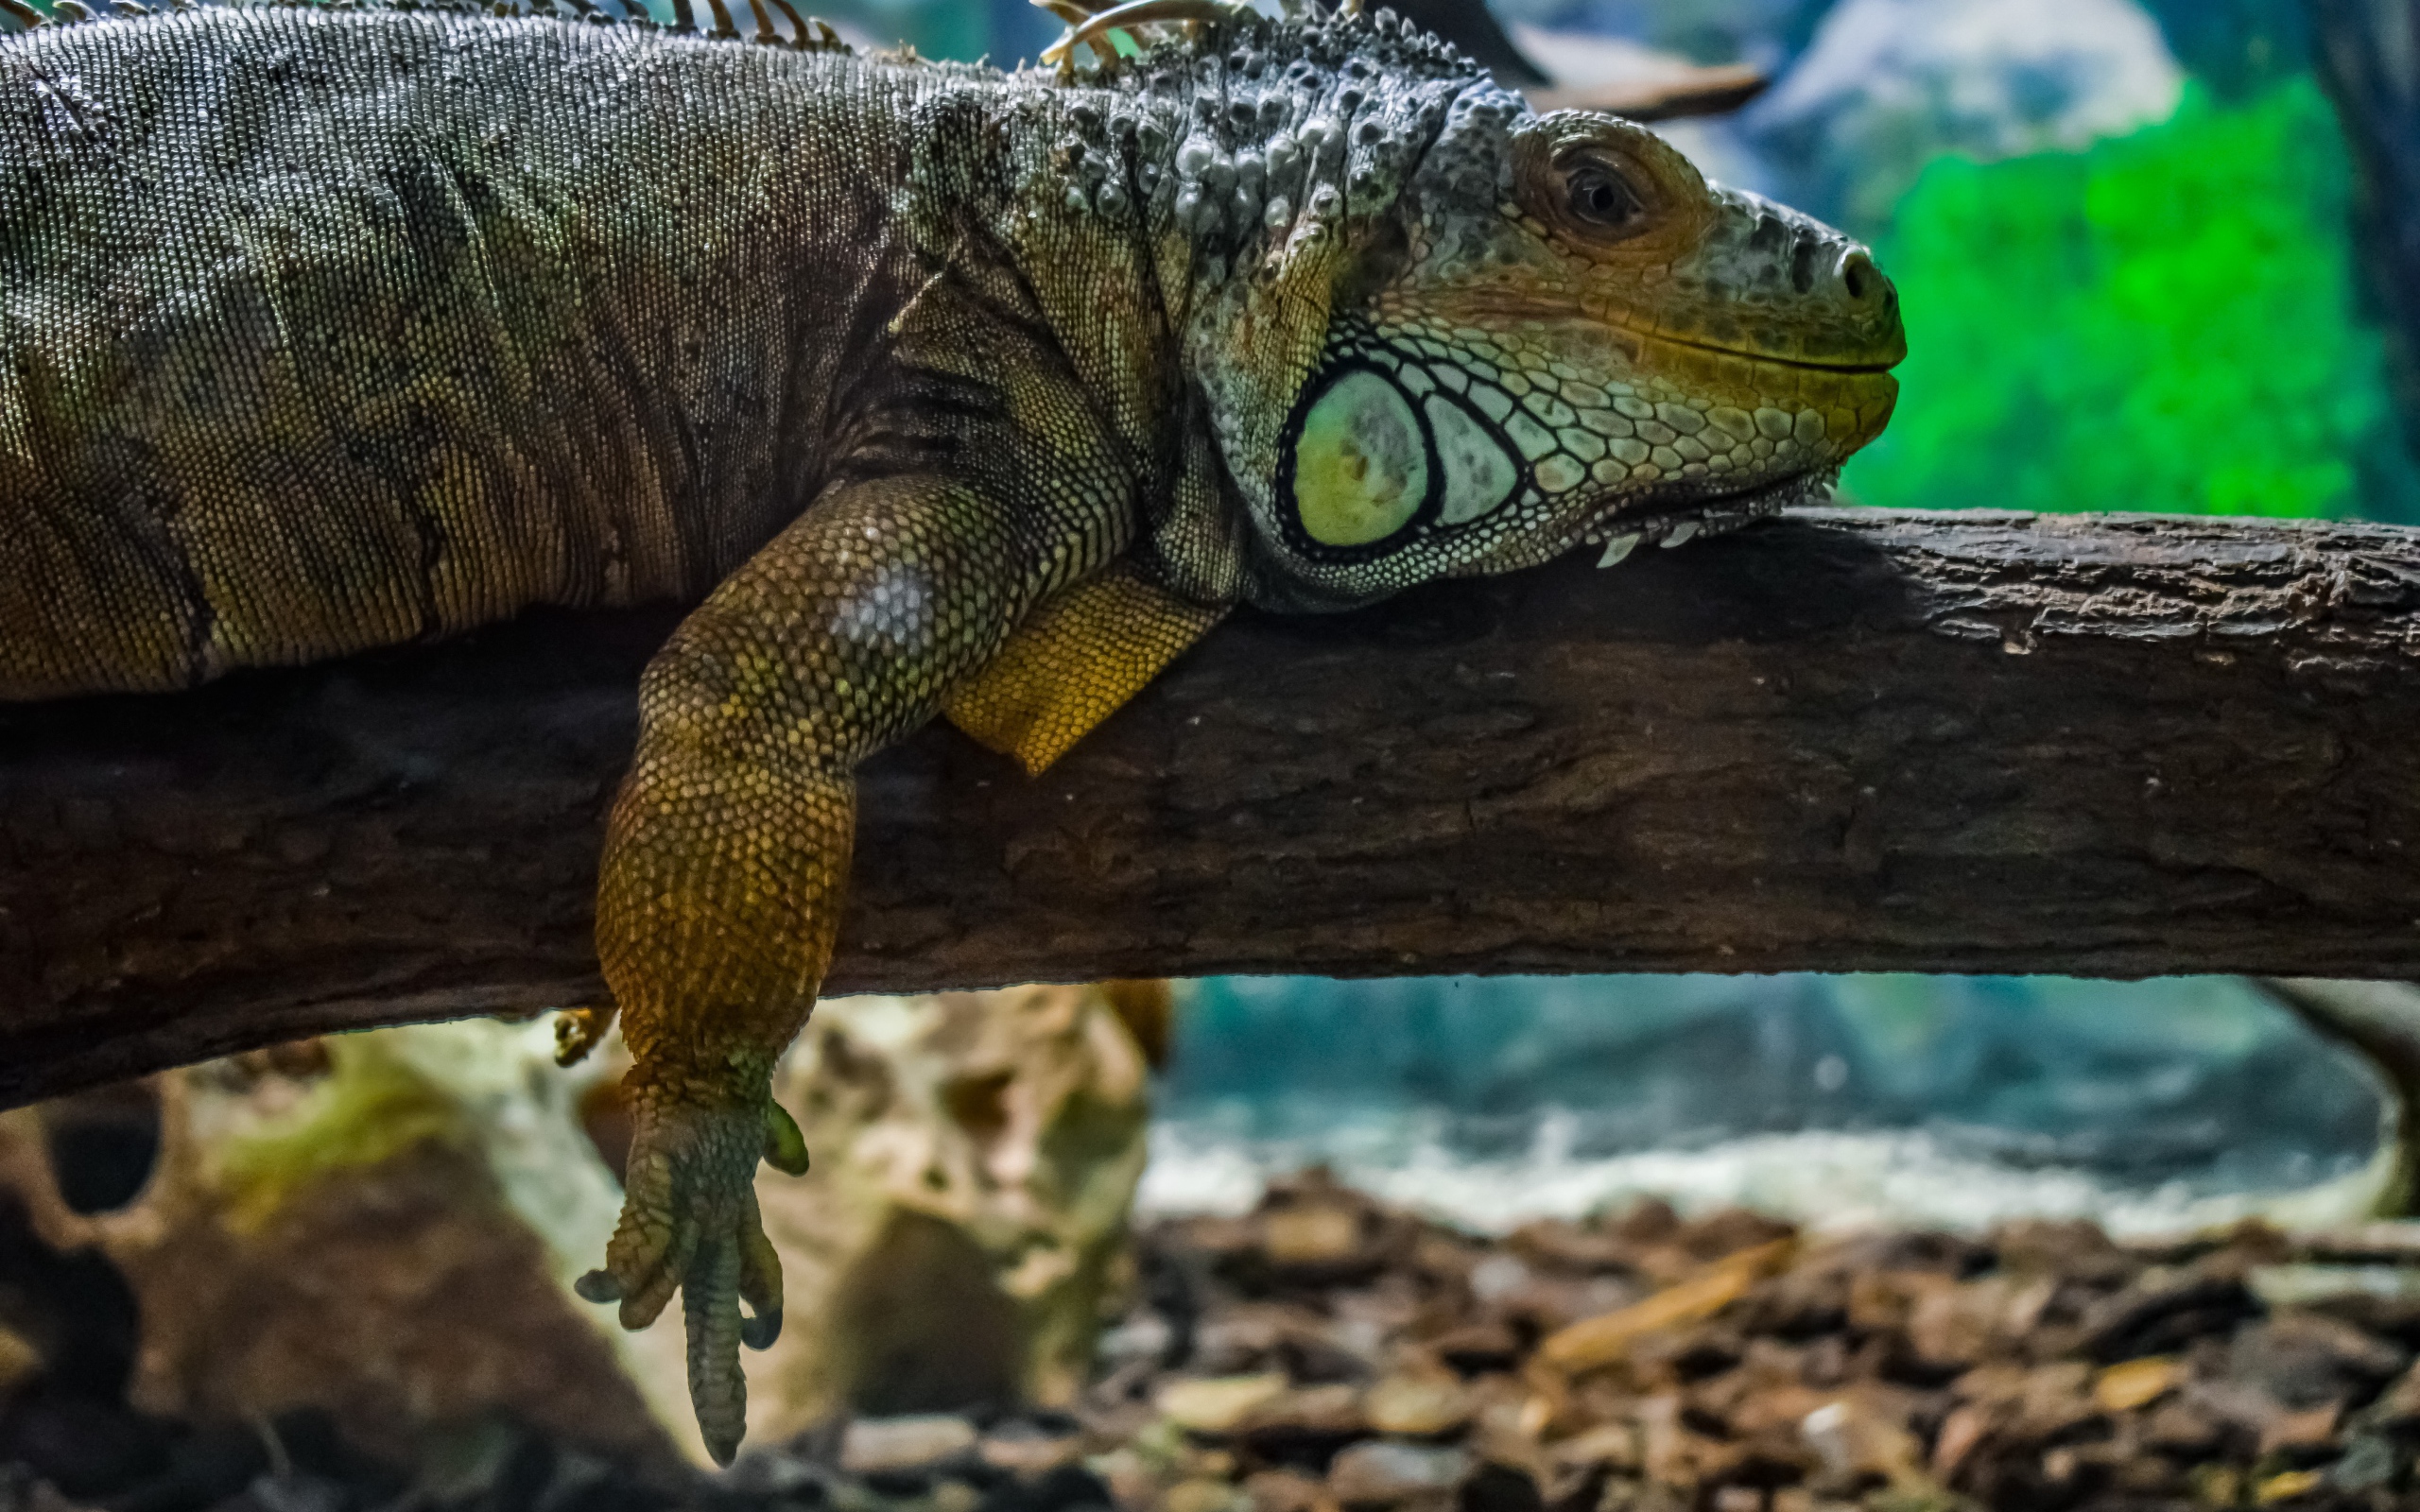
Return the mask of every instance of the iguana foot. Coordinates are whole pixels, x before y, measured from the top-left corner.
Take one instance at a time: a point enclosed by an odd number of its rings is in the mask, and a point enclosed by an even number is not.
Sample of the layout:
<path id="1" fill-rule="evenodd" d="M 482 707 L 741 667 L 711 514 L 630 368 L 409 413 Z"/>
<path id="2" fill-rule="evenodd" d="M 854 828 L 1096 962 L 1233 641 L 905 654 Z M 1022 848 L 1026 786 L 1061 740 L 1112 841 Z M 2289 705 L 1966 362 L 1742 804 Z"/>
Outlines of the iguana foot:
<path id="1" fill-rule="evenodd" d="M 804 1150 L 797 1125 L 760 1086 L 752 1097 L 704 1099 L 694 1089 L 644 1078 L 634 1072 L 630 1081 L 635 1125 L 626 1178 L 626 1203 L 603 1266 L 577 1282 L 578 1295 L 593 1302 L 617 1302 L 624 1328 L 645 1329 L 662 1313 L 676 1289 L 683 1293 L 690 1392 L 705 1445 L 718 1465 L 732 1462 L 745 1431 L 746 1390 L 737 1347 L 766 1349 L 778 1337 L 782 1321 L 782 1279 L 778 1256 L 764 1233 L 752 1183 L 760 1157 L 793 1174 L 805 1168 Z"/>

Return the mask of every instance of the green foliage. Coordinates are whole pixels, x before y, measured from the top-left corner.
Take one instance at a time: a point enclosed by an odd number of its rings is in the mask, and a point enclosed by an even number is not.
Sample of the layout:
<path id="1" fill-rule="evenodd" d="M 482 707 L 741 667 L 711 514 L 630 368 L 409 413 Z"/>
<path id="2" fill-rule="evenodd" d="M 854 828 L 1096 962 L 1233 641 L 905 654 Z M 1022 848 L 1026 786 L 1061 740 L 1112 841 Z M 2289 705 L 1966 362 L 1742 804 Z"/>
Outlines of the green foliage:
<path id="1" fill-rule="evenodd" d="M 2357 318 L 2347 235 L 2348 161 L 2331 108 L 2308 78 L 2296 78 L 2234 109 L 2192 91 L 2170 121 L 2089 149 L 1987 163 L 1949 158 L 1931 163 L 1902 203 L 1879 255 L 1902 288 L 1911 344 L 1899 412 L 1884 438 L 1848 469 L 1846 491 L 1874 505 L 2327 516 L 2366 511 L 2409 518 L 2412 486 L 2384 376 L 2381 336 Z"/>

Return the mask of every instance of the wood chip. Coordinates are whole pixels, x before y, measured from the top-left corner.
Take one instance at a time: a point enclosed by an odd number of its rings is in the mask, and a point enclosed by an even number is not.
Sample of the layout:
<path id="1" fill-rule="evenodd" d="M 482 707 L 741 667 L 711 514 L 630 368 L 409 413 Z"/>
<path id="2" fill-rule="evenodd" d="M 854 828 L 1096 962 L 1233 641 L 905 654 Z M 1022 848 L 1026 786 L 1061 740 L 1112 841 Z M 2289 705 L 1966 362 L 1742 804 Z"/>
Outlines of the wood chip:
<path id="1" fill-rule="evenodd" d="M 2100 1371 L 2093 1383 L 2093 1397 L 2098 1405 L 2110 1412 L 2128 1412 L 2149 1404 L 2176 1387 L 2186 1376 L 2182 1364 L 2173 1357 L 2149 1357 L 2115 1365 Z"/>
<path id="2" fill-rule="evenodd" d="M 1573 1324 L 1549 1336 L 1539 1348 L 1535 1360 L 1544 1366 L 1568 1374 L 1607 1366 L 1623 1358 L 1639 1339 L 1662 1330 L 1705 1320 L 1738 1299 L 1758 1281 L 1785 1267 L 1795 1251 L 1797 1241 L 1786 1237 L 1762 1244 L 1703 1267 L 1700 1272 L 1632 1306 Z"/>

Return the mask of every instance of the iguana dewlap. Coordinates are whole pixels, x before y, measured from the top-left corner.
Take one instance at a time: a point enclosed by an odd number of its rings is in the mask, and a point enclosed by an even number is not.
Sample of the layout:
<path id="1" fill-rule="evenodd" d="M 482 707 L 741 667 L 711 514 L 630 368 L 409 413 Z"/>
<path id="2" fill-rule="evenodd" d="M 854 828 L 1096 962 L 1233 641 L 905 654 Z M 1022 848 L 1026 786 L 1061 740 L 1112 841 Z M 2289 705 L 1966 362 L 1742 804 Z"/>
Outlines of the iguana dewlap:
<path id="1" fill-rule="evenodd" d="M 1711 184 L 1648 130 L 1594 113 L 1532 115 L 1457 54 L 1380 14 L 1278 24 L 1188 0 L 1147 0 L 1081 26 L 1074 58 L 1110 55 L 1107 29 L 1186 24 L 1133 59 L 1021 76 L 584 21 L 406 11 L 216 9 L 43 27 L 0 47 L 0 698 L 182 689 L 238 667 L 305 662 L 458 632 L 538 605 L 699 604 L 644 675 L 640 743 L 606 833 L 596 941 L 632 1053 L 638 1123 L 622 1226 L 586 1291 L 641 1327 L 683 1291 L 694 1396 L 710 1448 L 727 1460 L 745 1423 L 736 1349 L 779 1329 L 780 1280 L 751 1191 L 759 1155 L 804 1160 L 766 1088 L 829 962 L 852 840 L 855 765 L 940 713 L 1038 770 L 1240 602 L 1290 610 L 1352 607 L 1431 577 L 1506 571 L 1598 541 L 1607 555 L 1744 521 L 1812 490 L 1886 422 L 1904 346 L 1894 293 L 1859 247 L 1790 211 Z M 611 1013 L 567 1021 L 575 1052 Z"/>

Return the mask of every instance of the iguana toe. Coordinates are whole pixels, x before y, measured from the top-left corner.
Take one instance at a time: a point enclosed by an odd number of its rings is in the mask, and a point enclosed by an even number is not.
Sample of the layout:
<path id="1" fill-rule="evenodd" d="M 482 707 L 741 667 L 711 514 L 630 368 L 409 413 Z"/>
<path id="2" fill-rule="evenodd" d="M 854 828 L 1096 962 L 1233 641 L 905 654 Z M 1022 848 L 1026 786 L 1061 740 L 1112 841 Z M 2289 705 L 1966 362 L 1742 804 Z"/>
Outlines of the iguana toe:
<path id="1" fill-rule="evenodd" d="M 779 1335 L 783 1319 L 783 1280 L 778 1253 L 763 1231 L 760 1217 L 752 1206 L 749 1220 L 741 1226 L 738 1235 L 738 1294 L 752 1314 L 743 1322 L 739 1339 L 751 1349 L 761 1350 L 769 1348 Z"/>
<path id="2" fill-rule="evenodd" d="M 737 1358 L 740 1345 L 765 1349 L 778 1336 L 783 1311 L 779 1257 L 764 1233 L 752 1186 L 755 1166 L 786 1127 L 789 1144 L 779 1153 L 804 1161 L 796 1125 L 767 1096 L 710 1106 L 666 1094 L 660 1086 L 633 1088 L 636 1125 L 627 1177 L 625 1208 L 602 1268 L 581 1278 L 575 1289 L 591 1302 L 618 1302 L 622 1326 L 635 1330 L 651 1324 L 678 1291 L 683 1295 L 689 1386 L 705 1445 L 717 1463 L 730 1463 L 745 1432 L 746 1387 Z"/>
<path id="3" fill-rule="evenodd" d="M 738 1304 L 739 1246 L 730 1237 L 718 1236 L 701 1241 L 684 1279 L 683 1302 L 687 1334 L 687 1375 L 692 1402 L 705 1448 L 717 1465 L 730 1465 L 745 1434 L 746 1383 L 737 1354 L 743 1332 Z"/>

